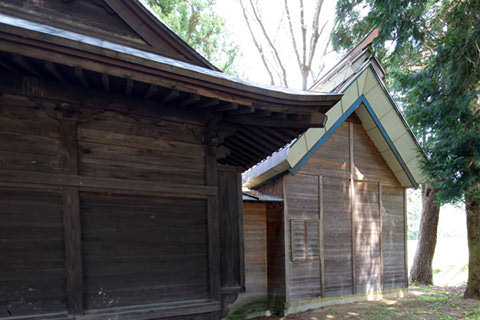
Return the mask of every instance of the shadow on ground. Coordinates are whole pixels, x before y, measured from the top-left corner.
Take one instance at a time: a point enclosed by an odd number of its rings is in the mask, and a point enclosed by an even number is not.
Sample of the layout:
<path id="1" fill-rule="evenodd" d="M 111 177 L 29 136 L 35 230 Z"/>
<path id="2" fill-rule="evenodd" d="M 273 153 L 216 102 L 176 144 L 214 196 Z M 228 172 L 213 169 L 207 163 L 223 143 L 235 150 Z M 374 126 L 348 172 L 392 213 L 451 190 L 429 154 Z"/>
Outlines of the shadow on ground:
<path id="1" fill-rule="evenodd" d="M 280 317 L 257 318 L 254 320 L 317 320 L 330 319 L 334 320 L 353 319 L 417 319 L 447 320 L 454 319 L 480 320 L 480 300 L 463 299 L 464 286 L 454 287 L 414 287 L 409 288 L 409 293 L 407 297 L 394 300 L 384 299 L 380 301 L 355 303 L 328 307 L 317 309 L 311 311 Z"/>

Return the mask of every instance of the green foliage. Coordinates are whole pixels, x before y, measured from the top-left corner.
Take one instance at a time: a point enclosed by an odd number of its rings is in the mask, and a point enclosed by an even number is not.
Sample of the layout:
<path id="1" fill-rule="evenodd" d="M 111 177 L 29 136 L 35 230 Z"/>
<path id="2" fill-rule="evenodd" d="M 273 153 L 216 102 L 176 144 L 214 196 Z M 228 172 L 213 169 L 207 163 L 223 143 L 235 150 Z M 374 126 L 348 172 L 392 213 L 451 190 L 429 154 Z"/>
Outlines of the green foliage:
<path id="1" fill-rule="evenodd" d="M 333 38 L 340 36 L 335 43 L 337 50 L 349 48 L 360 40 L 371 29 L 380 27 L 380 34 L 373 44 L 374 49 L 386 66 L 389 74 L 388 84 L 392 86 L 402 103 L 406 116 L 422 143 L 427 156 L 423 168 L 438 191 L 437 196 L 441 203 L 463 200 L 466 195 L 470 199 L 480 199 L 480 99 L 480 0 L 434 1 L 414 0 L 385 1 L 379 0 L 339 0 L 337 5 L 338 25 L 333 34 Z M 369 11 L 362 16 L 361 11 Z"/>
<path id="2" fill-rule="evenodd" d="M 407 205 L 408 213 L 407 211 L 408 233 L 408 240 L 415 240 L 418 238 L 418 234 L 421 214 L 422 209 L 421 196 L 421 188 L 414 189 L 416 190 L 410 189 L 407 192 Z"/>
<path id="3" fill-rule="evenodd" d="M 220 69 L 228 73 L 235 73 L 233 67 L 233 63 L 238 52 L 238 47 L 231 40 L 227 39 L 224 30 L 224 20 L 216 14 L 214 10 L 215 0 L 147 0 L 147 3 L 162 20 L 168 26 L 187 43 Z"/>

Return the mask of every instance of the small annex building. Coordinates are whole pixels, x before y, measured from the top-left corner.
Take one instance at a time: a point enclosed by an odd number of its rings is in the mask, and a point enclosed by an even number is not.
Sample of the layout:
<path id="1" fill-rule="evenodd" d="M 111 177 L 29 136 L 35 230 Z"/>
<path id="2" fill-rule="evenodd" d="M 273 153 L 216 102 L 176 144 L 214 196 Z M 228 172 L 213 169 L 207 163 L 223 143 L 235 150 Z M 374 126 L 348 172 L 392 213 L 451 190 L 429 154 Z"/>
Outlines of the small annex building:
<path id="1" fill-rule="evenodd" d="M 371 34 L 313 86 L 312 90 L 343 93 L 342 100 L 327 112 L 328 119 L 324 129 L 313 128 L 260 163 L 243 173 L 243 186 L 258 193 L 257 198 L 244 196 L 244 227 L 246 267 L 246 292 L 240 295 L 233 309 L 240 313 L 262 312 L 268 308 L 272 311 L 286 314 L 334 303 L 348 302 L 377 297 L 382 294 L 399 294 L 408 286 L 406 234 L 406 189 L 417 186 L 423 179 L 419 166 L 422 155 L 415 137 L 383 83 L 384 70 L 367 46 L 375 34 Z M 261 201 L 273 196 L 275 201 Z"/>
<path id="2" fill-rule="evenodd" d="M 304 92 L 252 84 L 220 72 L 169 30 L 137 0 L 72 0 L 68 1 L 0 0 L 0 319 L 97 320 L 153 320 L 158 319 L 207 320 L 220 319 L 244 287 L 241 173 L 311 127 L 324 127 L 325 114 L 343 95 L 335 93 Z"/>

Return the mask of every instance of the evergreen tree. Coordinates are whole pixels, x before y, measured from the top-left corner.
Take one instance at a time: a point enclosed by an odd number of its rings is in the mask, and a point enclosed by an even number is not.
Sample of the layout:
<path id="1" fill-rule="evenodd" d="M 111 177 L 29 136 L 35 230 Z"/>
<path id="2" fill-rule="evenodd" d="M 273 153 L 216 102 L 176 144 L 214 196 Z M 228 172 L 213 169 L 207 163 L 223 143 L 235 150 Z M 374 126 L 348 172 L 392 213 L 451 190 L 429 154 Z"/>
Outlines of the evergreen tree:
<path id="1" fill-rule="evenodd" d="M 460 200 L 465 201 L 467 210 L 467 227 L 470 258 L 469 265 L 469 275 L 465 296 L 480 299 L 480 113 L 480 0 L 411 1 L 407 0 L 392 1 L 370 0 L 339 0 L 337 7 L 338 26 L 333 34 L 332 38 L 337 49 L 348 48 L 375 26 L 380 28 L 380 35 L 373 43 L 374 48 L 389 70 L 388 82 L 398 94 L 403 103 L 406 115 L 416 132 L 420 136 L 427 156 L 423 168 L 436 191 L 436 198 L 440 204 Z"/>
<path id="2" fill-rule="evenodd" d="M 224 20 L 214 12 L 215 0 L 146 0 L 147 3 L 162 20 L 169 27 L 188 44 L 203 55 L 206 59 L 215 65 L 221 70 L 228 73 L 235 73 L 233 66 L 234 61 L 238 51 L 238 47 L 230 40 L 226 38 L 224 27 Z"/>

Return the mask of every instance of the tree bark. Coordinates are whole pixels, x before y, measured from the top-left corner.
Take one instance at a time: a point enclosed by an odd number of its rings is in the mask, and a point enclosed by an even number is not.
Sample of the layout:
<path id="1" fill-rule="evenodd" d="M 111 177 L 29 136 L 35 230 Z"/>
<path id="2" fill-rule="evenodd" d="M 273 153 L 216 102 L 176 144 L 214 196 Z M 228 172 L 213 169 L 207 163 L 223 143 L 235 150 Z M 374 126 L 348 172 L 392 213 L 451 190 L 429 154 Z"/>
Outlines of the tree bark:
<path id="1" fill-rule="evenodd" d="M 469 252 L 469 270 L 467 286 L 464 296 L 466 298 L 480 299 L 480 201 L 476 199 L 473 192 L 466 195 L 467 226 L 467 232 Z"/>
<path id="2" fill-rule="evenodd" d="M 416 283 L 427 285 L 431 285 L 433 283 L 432 270 L 432 263 L 436 246 L 438 222 L 439 218 L 439 207 L 436 201 L 436 189 L 428 184 L 422 185 L 422 195 L 423 207 L 421 219 L 418 236 L 418 241 L 413 264 L 410 274 L 410 281 Z"/>

